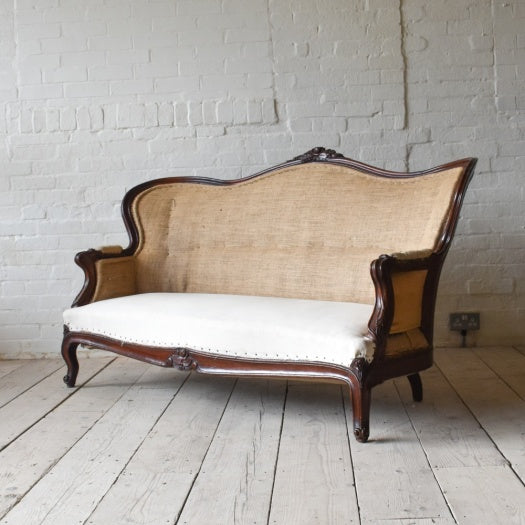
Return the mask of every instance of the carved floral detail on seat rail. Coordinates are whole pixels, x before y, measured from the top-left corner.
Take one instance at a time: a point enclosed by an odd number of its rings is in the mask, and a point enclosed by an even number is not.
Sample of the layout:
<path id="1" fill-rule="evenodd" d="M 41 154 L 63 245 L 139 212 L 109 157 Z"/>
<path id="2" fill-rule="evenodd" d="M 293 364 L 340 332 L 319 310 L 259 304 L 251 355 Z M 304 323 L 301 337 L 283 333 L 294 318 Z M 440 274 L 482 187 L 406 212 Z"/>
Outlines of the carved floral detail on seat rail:
<path id="1" fill-rule="evenodd" d="M 176 348 L 171 356 L 168 361 L 172 365 L 170 366 L 176 367 L 180 370 L 185 371 L 193 370 L 197 368 L 197 362 L 190 356 L 189 351 L 185 348 Z"/>

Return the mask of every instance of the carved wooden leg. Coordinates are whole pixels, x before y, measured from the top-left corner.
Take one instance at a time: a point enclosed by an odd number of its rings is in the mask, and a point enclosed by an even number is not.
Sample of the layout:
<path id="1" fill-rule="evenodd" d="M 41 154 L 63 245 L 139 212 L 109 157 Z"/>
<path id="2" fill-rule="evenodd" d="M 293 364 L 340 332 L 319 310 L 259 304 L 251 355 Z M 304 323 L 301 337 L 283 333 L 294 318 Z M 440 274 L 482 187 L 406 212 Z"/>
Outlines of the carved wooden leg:
<path id="1" fill-rule="evenodd" d="M 353 383 L 351 393 L 352 397 L 353 419 L 353 430 L 356 440 L 363 443 L 367 441 L 369 436 L 369 420 L 370 412 L 371 392 L 370 388 L 361 386 Z"/>
<path id="2" fill-rule="evenodd" d="M 62 378 L 68 387 L 74 387 L 79 370 L 79 366 L 76 352 L 79 344 L 74 342 L 69 342 L 67 335 L 65 335 L 62 344 L 62 355 L 65 361 L 68 369 L 67 374 Z"/>
<path id="3" fill-rule="evenodd" d="M 350 365 L 351 370 L 351 374 L 349 378 L 349 382 L 351 390 L 353 414 L 353 429 L 355 438 L 360 442 L 367 442 L 369 435 L 369 422 L 371 395 L 371 390 L 368 384 L 367 377 L 369 369 L 369 365 L 364 358 L 355 358 Z"/>
<path id="4" fill-rule="evenodd" d="M 423 399 L 423 393 L 422 382 L 419 373 L 417 373 L 407 376 L 411 386 L 413 400 L 420 403 Z"/>

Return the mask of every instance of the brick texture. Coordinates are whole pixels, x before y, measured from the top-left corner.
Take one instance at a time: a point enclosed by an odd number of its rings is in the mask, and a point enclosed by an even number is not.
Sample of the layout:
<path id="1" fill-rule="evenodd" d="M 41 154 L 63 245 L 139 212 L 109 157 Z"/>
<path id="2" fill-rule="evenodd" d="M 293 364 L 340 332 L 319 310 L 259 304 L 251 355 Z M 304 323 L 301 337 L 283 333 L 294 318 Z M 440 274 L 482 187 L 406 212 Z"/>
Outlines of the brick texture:
<path id="1" fill-rule="evenodd" d="M 525 169 L 525 10 L 523 1 L 451 0 L 294 0 L 287 2 L 272 0 L 95 0 L 91 1 L 19 0 L 0 4 L 0 305 L 1 326 L 0 358 L 57 353 L 61 335 L 61 311 L 70 304 L 84 279 L 73 261 L 73 253 L 93 246 L 128 243 L 118 210 L 123 193 L 134 184 L 159 176 L 179 175 L 236 178 L 295 156 L 318 144 L 333 148 L 360 160 L 394 170 L 419 170 L 463 156 L 479 156 L 477 172 L 467 196 L 456 237 L 443 272 L 436 316 L 436 343 L 442 345 L 458 344 L 459 336 L 447 329 L 449 311 L 480 310 L 482 329 L 469 337 L 477 345 L 522 344 L 524 339 L 525 216 L 523 173 Z"/>

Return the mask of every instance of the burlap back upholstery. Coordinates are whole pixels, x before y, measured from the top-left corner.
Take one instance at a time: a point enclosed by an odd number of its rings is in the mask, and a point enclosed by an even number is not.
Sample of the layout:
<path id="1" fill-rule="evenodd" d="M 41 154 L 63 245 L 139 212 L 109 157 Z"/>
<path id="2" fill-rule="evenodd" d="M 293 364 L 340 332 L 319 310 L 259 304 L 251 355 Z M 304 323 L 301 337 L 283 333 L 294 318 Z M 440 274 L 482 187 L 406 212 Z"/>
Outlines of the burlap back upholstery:
<path id="1" fill-rule="evenodd" d="M 367 303 L 373 303 L 375 295 L 370 275 L 370 262 L 382 254 L 432 249 L 440 237 L 443 223 L 462 169 L 458 168 L 414 178 L 394 179 L 371 175 L 342 166 L 325 163 L 310 163 L 286 168 L 231 186 L 215 186 L 193 183 L 172 183 L 155 186 L 138 195 L 133 204 L 132 212 L 139 227 L 140 241 L 135 259 L 137 292 L 193 292 L 272 296 Z"/>

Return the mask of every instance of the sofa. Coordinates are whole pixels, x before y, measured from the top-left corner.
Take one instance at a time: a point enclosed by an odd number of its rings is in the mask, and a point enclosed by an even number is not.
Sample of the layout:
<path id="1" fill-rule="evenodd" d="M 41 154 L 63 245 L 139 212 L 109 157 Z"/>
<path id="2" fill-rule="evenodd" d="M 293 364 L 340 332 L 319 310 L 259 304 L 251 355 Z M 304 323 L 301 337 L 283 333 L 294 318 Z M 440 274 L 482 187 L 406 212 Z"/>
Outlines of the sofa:
<path id="1" fill-rule="evenodd" d="M 79 345 L 101 349 L 157 365 L 213 374 L 301 379 L 338 382 L 348 385 L 352 403 L 354 436 L 363 443 L 369 436 L 369 419 L 372 388 L 385 380 L 407 375 L 415 401 L 423 399 L 420 371 L 432 366 L 434 312 L 440 272 L 458 221 L 461 205 L 477 159 L 467 158 L 424 171 L 405 173 L 387 171 L 352 160 L 332 150 L 319 147 L 279 165 L 235 181 L 193 177 L 170 177 L 147 181 L 129 190 L 122 201 L 122 215 L 129 237 L 128 247 L 111 246 L 79 252 L 75 260 L 85 274 L 84 284 L 70 309 L 65 311 L 62 354 L 67 366 L 66 385 L 74 387 L 79 368 L 76 351 Z"/>

